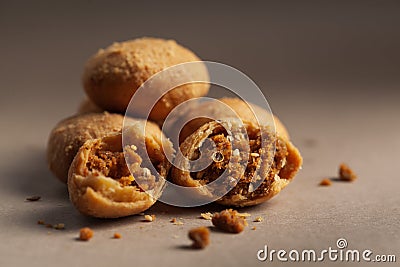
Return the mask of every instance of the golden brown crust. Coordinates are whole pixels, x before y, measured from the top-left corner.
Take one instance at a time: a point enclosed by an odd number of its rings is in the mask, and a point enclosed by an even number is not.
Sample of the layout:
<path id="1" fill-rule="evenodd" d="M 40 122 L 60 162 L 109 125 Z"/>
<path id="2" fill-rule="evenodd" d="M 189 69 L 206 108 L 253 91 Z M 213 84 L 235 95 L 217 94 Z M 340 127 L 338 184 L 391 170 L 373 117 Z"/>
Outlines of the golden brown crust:
<path id="1" fill-rule="evenodd" d="M 276 131 L 279 136 L 289 140 L 290 138 L 289 134 L 286 128 L 280 120 L 276 116 L 272 115 L 272 119 L 269 112 L 254 104 L 246 102 L 238 98 L 234 98 L 224 97 L 217 100 L 225 104 L 233 110 L 233 112 L 228 108 L 224 108 L 216 101 L 207 101 L 200 103 L 195 103 L 183 110 L 181 114 L 174 119 L 178 122 L 186 122 L 191 118 L 195 118 L 187 123 L 180 132 L 179 140 L 181 144 L 184 140 L 201 126 L 212 120 L 195 114 L 205 114 L 215 119 L 221 119 L 233 117 L 237 117 L 245 121 L 253 122 L 255 124 L 267 125 L 271 124 L 270 119 L 274 120 Z M 174 123 L 170 123 L 171 127 L 166 129 L 172 136 L 177 136 L 180 129 L 176 129 Z"/>
<path id="2" fill-rule="evenodd" d="M 200 61 L 200 59 L 191 51 L 178 44 L 173 40 L 167 40 L 155 38 L 141 38 L 133 40 L 119 43 L 115 43 L 105 49 L 100 49 L 97 54 L 91 57 L 86 64 L 82 79 L 85 90 L 90 99 L 98 106 L 106 110 L 124 113 L 135 91 L 147 80 L 155 74 L 171 66 L 178 64 L 187 62 Z M 162 121 L 174 107 L 188 99 L 206 95 L 209 89 L 209 85 L 204 83 L 196 83 L 182 86 L 168 93 L 159 100 L 150 115 L 150 119 L 156 121 Z M 205 69 L 204 77 L 209 77 Z"/>
<path id="3" fill-rule="evenodd" d="M 50 134 L 47 147 L 47 159 L 50 170 L 63 182 L 66 183 L 68 178 L 68 170 L 72 161 L 78 150 L 85 141 L 92 139 L 104 137 L 108 135 L 117 133 L 122 129 L 124 118 L 122 115 L 103 112 L 105 113 L 94 113 L 74 116 L 63 120 L 57 124 Z M 127 119 L 130 121 L 136 121 L 133 119 Z"/>
<path id="4" fill-rule="evenodd" d="M 249 206 L 261 203 L 271 198 L 280 192 L 293 178 L 300 168 L 302 163 L 302 159 L 298 150 L 289 140 L 275 135 L 266 127 L 259 128 L 251 122 L 245 122 L 245 126 L 250 139 L 250 154 L 247 166 L 239 161 L 229 162 L 233 154 L 228 138 L 223 133 L 223 128 L 218 122 L 212 121 L 205 124 L 192 134 L 181 144 L 180 149 L 183 156 L 191 160 L 195 159 L 201 145 L 206 138 L 210 138 L 223 150 L 218 150 L 224 155 L 222 163 L 213 163 L 203 171 L 195 172 L 190 172 L 182 170 L 177 167 L 173 167 L 170 177 L 173 182 L 182 186 L 197 187 L 197 191 L 199 195 L 208 196 L 214 195 L 208 189 L 201 186 L 217 179 L 228 168 L 231 173 L 238 173 L 239 177 L 234 177 L 238 182 L 227 194 L 216 201 L 220 204 L 231 206 Z M 252 177 L 256 175 L 264 179 L 258 188 L 252 188 L 253 184 Z M 260 142 L 260 135 L 273 141 L 265 147 L 261 147 Z M 178 156 L 175 160 L 175 166 L 181 166 L 182 157 Z M 274 157 L 271 154 L 275 148 Z M 273 145 L 274 147 L 267 147 Z"/>
<path id="5" fill-rule="evenodd" d="M 97 139 L 88 140 L 80 148 L 73 161 L 69 170 L 68 188 L 71 201 L 80 212 L 93 217 L 110 218 L 122 217 L 142 212 L 152 206 L 160 195 L 164 180 L 170 168 L 170 164 L 161 148 L 162 145 L 166 153 L 173 153 L 172 145 L 166 138 L 160 139 L 162 134 L 160 130 L 155 130 L 154 124 L 147 122 L 146 137 L 136 125 L 144 126 L 142 120 L 125 129 L 128 135 L 134 137 L 123 150 L 122 144 L 122 133 Z M 153 164 L 158 173 L 154 173 L 143 157 L 146 152 L 151 160 L 148 164 Z M 125 165 L 121 166 L 117 157 L 122 153 L 129 162 L 122 161 Z M 140 178 L 150 182 L 140 186 L 135 182 Z M 153 190 L 155 194 L 151 195 L 142 190 Z M 147 148 L 143 148 L 139 143 L 144 140 Z M 125 182 L 130 178 L 130 183 Z"/>

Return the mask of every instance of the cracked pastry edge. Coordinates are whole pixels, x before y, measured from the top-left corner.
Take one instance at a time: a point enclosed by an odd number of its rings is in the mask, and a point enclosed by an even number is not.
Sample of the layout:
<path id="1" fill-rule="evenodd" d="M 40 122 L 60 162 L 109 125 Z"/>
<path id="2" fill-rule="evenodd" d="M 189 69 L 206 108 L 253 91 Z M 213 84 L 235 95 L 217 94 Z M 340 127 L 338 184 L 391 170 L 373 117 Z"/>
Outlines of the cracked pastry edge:
<path id="1" fill-rule="evenodd" d="M 69 172 L 68 187 L 70 200 L 79 211 L 86 215 L 102 218 L 117 218 L 136 214 L 144 211 L 152 206 L 160 195 L 154 197 L 143 191 L 137 186 L 122 186 L 118 180 L 106 176 L 99 171 L 89 171 L 86 166 L 91 150 L 92 146 L 106 138 L 122 138 L 122 133 L 98 139 L 88 140 L 84 144 L 79 150 L 72 163 Z M 165 150 L 169 153 L 173 153 L 172 145 L 167 139 L 155 140 L 155 128 L 150 125 L 147 129 L 150 133 L 151 141 L 163 145 Z M 166 164 L 166 173 L 168 173 L 170 166 L 169 161 Z M 137 164 L 133 163 L 138 167 L 142 169 L 148 169 Z M 135 153 L 133 150 L 128 153 Z M 130 125 L 130 129 L 134 128 Z M 165 147 L 166 143 L 169 147 Z"/>
<path id="2" fill-rule="evenodd" d="M 261 197 L 249 200 L 246 196 L 237 194 L 227 198 L 226 195 L 215 201 L 221 205 L 234 206 L 250 206 L 259 204 L 268 200 L 279 193 L 284 188 L 287 186 L 301 168 L 302 164 L 302 158 L 299 151 L 286 136 L 279 136 L 279 133 L 276 137 L 285 143 L 288 153 L 288 154 L 285 158 L 286 162 L 280 171 L 278 177 L 277 174 L 269 188 L 268 194 L 264 195 Z M 213 133 L 214 128 L 219 124 L 214 121 L 212 121 L 205 124 L 192 134 L 181 144 L 180 148 L 184 156 L 191 154 L 197 149 L 202 140 L 206 139 L 209 135 Z M 173 167 L 170 176 L 172 181 L 182 186 L 192 187 L 196 187 L 196 192 L 200 196 L 211 197 L 212 193 L 208 191 L 206 187 L 203 187 L 199 181 L 192 178 L 190 173 L 181 170 L 176 167 Z M 254 123 L 245 120 L 244 124 L 251 125 L 250 127 L 255 127 Z"/>

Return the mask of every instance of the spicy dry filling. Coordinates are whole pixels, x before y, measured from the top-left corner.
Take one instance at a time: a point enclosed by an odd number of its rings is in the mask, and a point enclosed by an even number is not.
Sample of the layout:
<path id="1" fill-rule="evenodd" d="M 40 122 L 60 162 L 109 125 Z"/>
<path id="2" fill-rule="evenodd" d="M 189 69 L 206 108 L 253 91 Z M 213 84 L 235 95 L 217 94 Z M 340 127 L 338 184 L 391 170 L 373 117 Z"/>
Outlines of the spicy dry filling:
<path id="1" fill-rule="evenodd" d="M 120 141 L 118 142 L 114 142 L 106 143 L 102 142 L 96 143 L 94 147 L 92 147 L 86 163 L 87 170 L 91 172 L 97 171 L 103 174 L 104 176 L 112 178 L 119 181 L 122 186 L 136 186 L 142 191 L 135 181 L 135 177 L 131 173 L 125 161 L 124 152 L 122 152 L 122 145 Z M 161 175 L 165 175 L 165 170 L 166 166 L 163 166 L 164 156 L 159 149 L 150 146 L 148 142 L 146 142 L 147 152 L 153 166 Z M 135 154 L 134 156 L 137 160 L 141 160 L 139 155 Z"/>
<path id="2" fill-rule="evenodd" d="M 260 197 L 267 194 L 272 183 L 276 178 L 280 171 L 284 166 L 288 152 L 284 141 L 271 135 L 267 136 L 275 143 L 275 154 L 270 168 L 263 181 L 257 189 L 253 188 L 252 179 L 254 182 L 254 177 L 257 173 L 255 172 L 260 169 L 260 164 L 267 164 L 266 162 L 262 162 L 262 154 L 265 149 L 263 150 L 261 146 L 261 137 L 260 130 L 255 128 L 248 128 L 247 132 L 249 139 L 249 151 L 247 164 L 244 173 L 239 177 L 235 177 L 238 181 L 237 183 L 223 198 L 235 195 L 241 195 L 245 196 L 249 199 Z M 220 130 L 216 129 L 212 134 L 208 136 L 216 145 L 216 151 L 212 156 L 213 162 L 204 170 L 190 173 L 192 179 L 199 181 L 203 185 L 207 184 L 216 180 L 223 174 L 228 167 L 232 154 L 236 152 L 232 150 L 232 143 L 225 130 Z M 198 148 L 191 159 L 196 160 L 200 155 L 200 148 Z"/>

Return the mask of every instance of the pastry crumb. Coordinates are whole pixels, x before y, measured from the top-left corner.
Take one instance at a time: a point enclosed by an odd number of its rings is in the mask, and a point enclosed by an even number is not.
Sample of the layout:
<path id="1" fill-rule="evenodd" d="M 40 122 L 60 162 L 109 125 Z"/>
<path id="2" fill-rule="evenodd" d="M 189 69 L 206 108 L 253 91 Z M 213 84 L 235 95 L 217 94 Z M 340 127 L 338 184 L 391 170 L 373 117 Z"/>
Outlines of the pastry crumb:
<path id="1" fill-rule="evenodd" d="M 249 213 L 241 213 L 237 212 L 237 216 L 244 218 L 250 217 L 252 215 Z"/>
<path id="2" fill-rule="evenodd" d="M 226 232 L 235 233 L 239 233 L 243 231 L 246 225 L 247 226 L 248 225 L 246 219 L 238 215 L 239 213 L 235 210 L 229 209 L 227 209 L 213 215 L 212 222 L 215 227 Z"/>
<path id="3" fill-rule="evenodd" d="M 116 232 L 115 234 L 114 232 L 113 238 L 116 239 L 120 239 L 122 236 L 120 233 Z"/>
<path id="4" fill-rule="evenodd" d="M 354 181 L 357 177 L 357 176 L 354 172 L 347 164 L 343 163 L 339 165 L 339 178 L 344 181 Z"/>
<path id="5" fill-rule="evenodd" d="M 63 223 L 60 223 L 53 225 L 53 228 L 57 230 L 64 230 L 65 228 L 65 224 Z"/>
<path id="6" fill-rule="evenodd" d="M 173 218 L 169 221 L 175 225 L 182 225 L 185 224 L 181 221 L 176 219 L 177 218 Z"/>
<path id="7" fill-rule="evenodd" d="M 93 230 L 88 227 L 83 227 L 85 228 L 81 228 L 80 231 L 79 236 L 79 240 L 83 241 L 87 241 L 92 238 L 94 233 L 93 234 Z"/>
<path id="8" fill-rule="evenodd" d="M 326 178 L 322 180 L 321 181 L 319 184 L 321 186 L 331 186 L 332 184 L 331 180 L 327 178 Z"/>
<path id="9" fill-rule="evenodd" d="M 144 215 L 144 221 L 149 222 L 151 222 L 155 221 L 156 217 L 155 215 Z"/>
<path id="10" fill-rule="evenodd" d="M 254 221 L 255 222 L 262 222 L 263 220 L 264 219 L 260 216 L 259 216 L 255 218 Z"/>
<path id="11" fill-rule="evenodd" d="M 31 201 L 31 202 L 40 200 L 41 198 L 41 196 L 29 196 L 31 197 L 27 197 L 26 200 L 27 201 Z"/>
<path id="12" fill-rule="evenodd" d="M 206 220 L 212 220 L 212 218 L 213 214 L 211 212 L 207 212 L 205 213 L 201 213 L 201 218 L 205 219 Z"/>
<path id="13" fill-rule="evenodd" d="M 210 232 L 208 228 L 203 226 L 202 227 L 194 228 L 190 230 L 188 234 L 189 238 L 193 241 L 192 247 L 196 249 L 202 249 L 209 245 L 210 241 L 209 236 L 210 236 Z"/>
<path id="14" fill-rule="evenodd" d="M 45 225 L 45 222 L 43 220 L 39 220 L 38 219 L 37 224 L 41 225 Z"/>
<path id="15" fill-rule="evenodd" d="M 250 229 L 252 230 L 256 230 L 256 226 L 254 226 Z"/>

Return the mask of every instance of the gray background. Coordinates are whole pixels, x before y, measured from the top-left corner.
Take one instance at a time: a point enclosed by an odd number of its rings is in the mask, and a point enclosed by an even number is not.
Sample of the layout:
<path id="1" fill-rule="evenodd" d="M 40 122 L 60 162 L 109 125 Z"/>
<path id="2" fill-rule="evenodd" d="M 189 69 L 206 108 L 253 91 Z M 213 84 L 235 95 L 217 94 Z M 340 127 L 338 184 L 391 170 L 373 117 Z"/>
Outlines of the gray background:
<path id="1" fill-rule="evenodd" d="M 269 264 L 256 261 L 256 252 L 266 244 L 273 249 L 324 249 L 334 245 L 339 236 L 346 238 L 350 248 L 371 249 L 376 254 L 399 254 L 400 243 L 399 218 L 399 176 L 398 172 L 400 145 L 400 74 L 400 5 L 398 1 L 264 1 L 242 4 L 230 2 L 218 3 L 200 1 L 196 3 L 183 2 L 108 1 L 68 1 L 57 3 L 50 1 L 0 1 L 0 120 L 1 124 L 0 199 L 0 266 L 7 266 L 113 266 L 202 266 L 261 266 Z M 99 49 L 112 43 L 141 36 L 172 38 L 193 50 L 203 59 L 229 64 L 249 75 L 262 89 L 272 109 L 288 126 L 294 142 L 304 155 L 304 167 L 294 181 L 276 198 L 260 206 L 241 210 L 266 219 L 261 223 L 249 223 L 258 227 L 254 232 L 249 228 L 237 236 L 212 231 L 210 247 L 202 251 L 188 250 L 187 230 L 193 226 L 208 225 L 209 221 L 197 219 L 200 212 L 221 210 L 217 205 L 186 209 L 157 204 L 149 212 L 158 216 L 154 223 L 143 223 L 139 215 L 117 220 L 95 220 L 80 215 L 69 203 L 65 186 L 53 178 L 46 165 L 45 150 L 48 133 L 59 120 L 74 113 L 84 94 L 79 83 L 84 61 Z M 360 176 L 353 184 L 335 182 L 332 187 L 322 188 L 317 185 L 323 177 L 335 177 L 340 162 L 347 162 Z M 95 236 L 88 244 L 76 241 L 78 229 L 90 225 L 95 231 Z M 36 224 L 37 220 L 67 224 L 64 231 L 49 230 Z M 25 202 L 26 196 L 42 195 L 42 201 L 31 203 Z M 185 224 L 180 227 L 168 222 L 172 217 L 182 218 Z M 122 233 L 122 240 L 110 239 L 115 231 Z"/>

